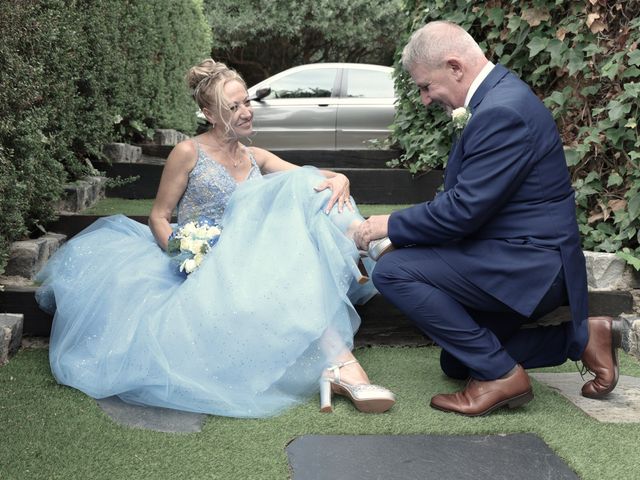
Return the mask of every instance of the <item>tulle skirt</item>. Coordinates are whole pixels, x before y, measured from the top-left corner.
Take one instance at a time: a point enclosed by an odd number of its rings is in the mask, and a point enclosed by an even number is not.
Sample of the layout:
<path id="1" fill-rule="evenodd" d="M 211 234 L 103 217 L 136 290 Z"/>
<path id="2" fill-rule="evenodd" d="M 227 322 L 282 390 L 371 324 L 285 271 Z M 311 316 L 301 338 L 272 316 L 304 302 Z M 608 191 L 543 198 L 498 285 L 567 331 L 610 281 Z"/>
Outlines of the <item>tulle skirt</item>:
<path id="1" fill-rule="evenodd" d="M 371 282 L 360 286 L 356 281 L 358 252 L 353 242 L 343 234 L 351 222 L 363 219 L 357 212 L 323 213 L 330 193 L 312 190 L 323 178 L 314 168 L 303 168 L 246 181 L 235 190 L 222 220 L 223 234 L 196 271 L 186 277 L 155 242 L 149 227 L 121 215 L 102 218 L 80 233 L 57 252 L 37 278 L 43 283 L 36 296 L 41 308 L 55 313 L 50 342 L 50 365 L 57 382 L 77 388 L 96 399 L 116 395 L 126 402 L 235 417 L 261 417 L 274 415 L 316 393 L 321 372 L 336 356 L 353 346 L 353 336 L 361 322 L 352 304 L 365 302 L 376 293 Z"/>

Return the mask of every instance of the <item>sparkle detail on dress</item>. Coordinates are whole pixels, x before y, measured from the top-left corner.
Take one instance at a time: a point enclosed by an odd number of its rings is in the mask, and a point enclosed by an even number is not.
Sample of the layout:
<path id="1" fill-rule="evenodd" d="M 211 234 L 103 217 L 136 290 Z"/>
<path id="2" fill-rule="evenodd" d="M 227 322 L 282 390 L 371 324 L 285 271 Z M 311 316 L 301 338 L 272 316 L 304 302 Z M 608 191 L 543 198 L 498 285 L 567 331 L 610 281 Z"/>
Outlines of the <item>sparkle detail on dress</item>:
<path id="1" fill-rule="evenodd" d="M 177 210 L 178 224 L 182 225 L 190 221 L 196 221 L 200 216 L 204 216 L 219 225 L 231 196 L 238 184 L 225 167 L 206 154 L 197 141 L 193 140 L 197 151 L 197 158 L 195 166 L 189 174 L 188 183 L 184 194 L 178 204 Z M 261 172 L 250 150 L 248 150 L 251 167 L 245 181 L 257 177 L 261 177 Z"/>

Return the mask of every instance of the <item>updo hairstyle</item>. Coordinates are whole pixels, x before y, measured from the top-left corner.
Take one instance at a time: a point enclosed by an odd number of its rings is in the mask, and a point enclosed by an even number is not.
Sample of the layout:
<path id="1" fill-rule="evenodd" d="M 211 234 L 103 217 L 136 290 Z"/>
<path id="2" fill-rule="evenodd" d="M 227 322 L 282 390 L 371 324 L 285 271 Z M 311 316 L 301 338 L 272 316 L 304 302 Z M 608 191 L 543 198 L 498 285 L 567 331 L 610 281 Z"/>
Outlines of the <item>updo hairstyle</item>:
<path id="1" fill-rule="evenodd" d="M 203 60 L 199 65 L 190 68 L 186 76 L 187 82 L 194 99 L 201 110 L 206 108 L 218 119 L 224 123 L 228 131 L 230 127 L 226 119 L 230 106 L 225 97 L 223 89 L 227 82 L 234 80 L 240 82 L 246 89 L 246 84 L 240 75 L 234 70 L 228 67 L 223 63 L 214 61 L 212 58 Z"/>

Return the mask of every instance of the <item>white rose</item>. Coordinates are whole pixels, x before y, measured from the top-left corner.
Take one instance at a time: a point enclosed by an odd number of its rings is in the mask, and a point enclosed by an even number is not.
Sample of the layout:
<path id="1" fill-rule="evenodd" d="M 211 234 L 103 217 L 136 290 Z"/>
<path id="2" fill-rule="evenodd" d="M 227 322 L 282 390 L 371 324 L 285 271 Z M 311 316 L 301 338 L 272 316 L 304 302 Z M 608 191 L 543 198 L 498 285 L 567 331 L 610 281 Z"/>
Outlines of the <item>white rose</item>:
<path id="1" fill-rule="evenodd" d="M 193 246 L 194 240 L 190 237 L 185 237 L 180 240 L 180 250 L 193 252 Z"/>
<path id="2" fill-rule="evenodd" d="M 464 119 L 467 114 L 468 113 L 466 108 L 464 107 L 458 107 L 451 112 L 451 116 L 453 120 L 460 119 Z"/>
<path id="3" fill-rule="evenodd" d="M 197 228 L 194 222 L 188 222 L 181 228 L 181 232 L 183 236 L 190 236 L 195 234 L 197 230 Z"/>
<path id="4" fill-rule="evenodd" d="M 187 259 L 182 263 L 180 267 L 180 271 L 184 271 L 188 274 L 194 271 L 197 267 L 197 265 L 194 259 Z"/>

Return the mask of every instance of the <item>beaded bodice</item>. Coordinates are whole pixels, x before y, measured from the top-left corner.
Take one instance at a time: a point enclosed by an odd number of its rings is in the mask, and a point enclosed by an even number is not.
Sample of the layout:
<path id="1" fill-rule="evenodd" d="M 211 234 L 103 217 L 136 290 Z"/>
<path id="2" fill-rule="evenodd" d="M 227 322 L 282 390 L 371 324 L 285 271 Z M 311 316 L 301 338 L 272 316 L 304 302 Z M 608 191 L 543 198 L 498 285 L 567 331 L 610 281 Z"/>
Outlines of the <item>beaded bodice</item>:
<path id="1" fill-rule="evenodd" d="M 177 211 L 178 225 L 197 220 L 202 216 L 206 217 L 214 223 L 219 224 L 232 194 L 237 187 L 237 183 L 224 166 L 209 157 L 200 147 L 198 143 L 194 140 L 197 152 L 197 158 L 196 163 L 189 175 L 188 183 L 184 193 L 178 204 Z M 261 176 L 261 172 L 250 151 L 249 158 L 251 162 L 251 168 L 245 180 Z"/>

